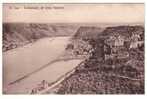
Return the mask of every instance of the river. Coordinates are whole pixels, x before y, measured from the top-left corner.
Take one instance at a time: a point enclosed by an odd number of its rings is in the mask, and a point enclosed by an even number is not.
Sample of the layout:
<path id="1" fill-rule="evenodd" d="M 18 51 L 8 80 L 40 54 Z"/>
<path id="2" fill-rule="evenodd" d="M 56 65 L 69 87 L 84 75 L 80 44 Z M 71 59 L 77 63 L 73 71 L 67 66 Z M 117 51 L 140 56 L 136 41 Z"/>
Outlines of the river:
<path id="1" fill-rule="evenodd" d="M 3 85 L 5 93 L 10 93 L 17 94 L 21 93 L 22 94 L 28 93 L 29 90 L 33 88 L 36 84 L 43 80 L 45 80 L 51 83 L 58 79 L 58 78 L 74 68 L 83 60 L 77 59 L 76 59 L 65 61 L 58 61 L 51 64 L 50 64 L 44 68 L 39 71 L 36 72 L 18 82 L 14 84 L 9 85 L 10 83 L 15 81 L 24 76 L 34 71 L 51 62 L 56 59 L 63 54 L 66 46 L 69 42 L 70 37 L 55 37 L 53 38 L 47 38 L 41 39 L 35 42 L 36 43 L 29 44 L 20 48 L 17 48 L 3 53 Z"/>

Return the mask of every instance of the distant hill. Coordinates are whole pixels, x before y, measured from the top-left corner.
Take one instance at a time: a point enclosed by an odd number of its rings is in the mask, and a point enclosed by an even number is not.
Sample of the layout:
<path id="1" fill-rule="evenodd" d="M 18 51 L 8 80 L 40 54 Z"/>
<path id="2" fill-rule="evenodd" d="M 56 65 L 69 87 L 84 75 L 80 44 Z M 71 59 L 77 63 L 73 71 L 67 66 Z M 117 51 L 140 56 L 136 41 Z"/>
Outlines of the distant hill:
<path id="1" fill-rule="evenodd" d="M 83 26 L 79 27 L 79 28 L 73 37 L 74 38 L 78 38 L 87 39 L 96 38 L 96 36 L 104 30 L 104 28 L 92 26 Z"/>
<path id="2" fill-rule="evenodd" d="M 3 23 L 3 51 L 4 51 L 15 48 L 19 46 L 24 45 L 28 43 L 29 43 L 41 38 L 48 37 L 65 36 L 69 36 L 73 35 L 76 31 L 78 27 L 76 25 L 66 24 L 50 24 L 34 23 Z"/>

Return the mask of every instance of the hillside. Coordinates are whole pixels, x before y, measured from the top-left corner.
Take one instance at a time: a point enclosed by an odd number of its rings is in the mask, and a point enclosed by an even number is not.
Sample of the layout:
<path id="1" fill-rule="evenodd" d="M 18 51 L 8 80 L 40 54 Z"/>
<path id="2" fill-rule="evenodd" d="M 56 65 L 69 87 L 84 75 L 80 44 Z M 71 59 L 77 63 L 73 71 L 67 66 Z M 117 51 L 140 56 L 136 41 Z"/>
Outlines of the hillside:
<path id="1" fill-rule="evenodd" d="M 90 54 L 89 58 L 82 63 L 78 66 L 73 74 L 68 77 L 60 84 L 55 92 L 55 93 L 62 94 L 144 94 L 144 28 L 141 26 L 118 26 L 114 27 L 108 27 L 102 32 L 97 35 L 96 38 L 92 38 L 87 41 L 90 43 L 93 49 Z"/>
<path id="2" fill-rule="evenodd" d="M 5 51 L 22 46 L 35 41 L 41 38 L 48 37 L 65 36 L 70 36 L 74 34 L 78 27 L 74 25 L 62 24 L 50 24 L 34 23 L 3 23 L 3 51 Z"/>
<path id="3" fill-rule="evenodd" d="M 89 41 L 89 40 L 94 39 L 96 39 L 97 35 L 102 32 L 102 30 L 105 28 L 102 28 L 94 26 L 88 26 L 90 27 L 86 26 L 79 26 L 79 27 L 76 32 L 72 37 L 70 40 L 70 43 L 67 45 L 66 50 L 66 56 L 77 57 L 87 58 L 89 57 L 89 53 L 92 51 L 92 47 Z"/>
<path id="4" fill-rule="evenodd" d="M 93 26 L 80 26 L 79 28 L 73 37 L 75 39 L 89 39 L 94 38 L 100 33 L 104 30 L 104 28 Z"/>

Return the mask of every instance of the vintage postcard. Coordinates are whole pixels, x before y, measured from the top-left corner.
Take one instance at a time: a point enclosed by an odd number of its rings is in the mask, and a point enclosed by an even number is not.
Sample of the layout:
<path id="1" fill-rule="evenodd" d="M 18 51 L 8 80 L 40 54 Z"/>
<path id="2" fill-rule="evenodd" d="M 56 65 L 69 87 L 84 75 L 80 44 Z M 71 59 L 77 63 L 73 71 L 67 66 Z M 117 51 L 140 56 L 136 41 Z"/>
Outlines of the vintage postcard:
<path id="1" fill-rule="evenodd" d="M 144 8 L 144 3 L 137 4 L 133 3 L 126 4 L 124 3 L 116 4 L 98 4 L 100 3 L 92 4 L 79 4 L 77 3 L 73 4 L 69 3 L 65 4 L 35 3 L 28 4 L 26 3 L 3 3 L 3 36 L 2 51 L 3 73 L 3 94 L 145 94 L 144 77 L 144 23 L 145 19 Z"/>

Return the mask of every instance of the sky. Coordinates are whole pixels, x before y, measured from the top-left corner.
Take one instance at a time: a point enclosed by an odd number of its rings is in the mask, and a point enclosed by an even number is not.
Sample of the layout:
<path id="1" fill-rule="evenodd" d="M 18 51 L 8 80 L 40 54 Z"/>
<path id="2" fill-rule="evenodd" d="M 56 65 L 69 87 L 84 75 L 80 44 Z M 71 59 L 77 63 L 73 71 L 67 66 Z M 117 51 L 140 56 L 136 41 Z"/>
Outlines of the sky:
<path id="1" fill-rule="evenodd" d="M 138 23 L 136 22 L 144 23 L 145 18 L 144 5 L 145 4 L 3 4 L 3 22 L 23 22 L 28 23 L 26 22 L 41 23 Z M 42 7 L 43 9 L 40 8 Z"/>

